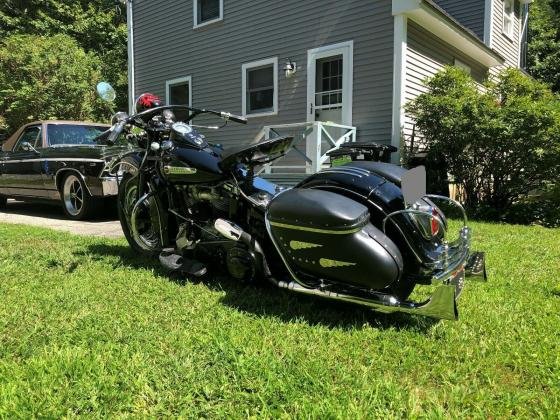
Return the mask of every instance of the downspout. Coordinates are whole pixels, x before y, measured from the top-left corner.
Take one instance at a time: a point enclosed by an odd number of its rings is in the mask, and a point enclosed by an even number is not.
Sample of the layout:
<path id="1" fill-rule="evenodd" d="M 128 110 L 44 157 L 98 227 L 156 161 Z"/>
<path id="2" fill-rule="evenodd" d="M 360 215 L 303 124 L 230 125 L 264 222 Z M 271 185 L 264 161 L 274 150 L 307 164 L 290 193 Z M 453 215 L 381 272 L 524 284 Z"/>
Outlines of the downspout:
<path id="1" fill-rule="evenodd" d="M 527 66 L 528 41 L 528 29 L 529 7 L 529 3 L 525 4 L 522 4 L 523 9 L 522 12 L 522 26 L 520 42 L 520 60 L 519 64 L 521 69 L 526 70 Z"/>
<path id="2" fill-rule="evenodd" d="M 128 33 L 127 37 L 128 55 L 128 102 L 129 114 L 132 115 L 133 111 L 135 96 L 135 68 L 134 45 L 134 34 L 133 11 L 133 0 L 125 0 L 127 7 L 127 25 Z"/>

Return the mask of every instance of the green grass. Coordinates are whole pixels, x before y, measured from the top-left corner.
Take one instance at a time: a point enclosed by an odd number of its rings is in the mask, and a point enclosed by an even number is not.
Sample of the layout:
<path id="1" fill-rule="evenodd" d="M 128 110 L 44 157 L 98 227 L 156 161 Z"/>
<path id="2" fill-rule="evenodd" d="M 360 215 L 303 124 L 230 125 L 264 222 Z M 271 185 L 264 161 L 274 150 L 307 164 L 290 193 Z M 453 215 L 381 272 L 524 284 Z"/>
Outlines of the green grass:
<path id="1" fill-rule="evenodd" d="M 297 296 L 265 286 L 245 286 L 228 279 L 182 282 L 165 276 L 154 263 L 136 258 L 123 241 L 83 238 L 30 227 L 0 225 L 0 417 L 112 416 L 116 415 L 218 417 L 333 417 L 344 418 L 421 416 L 436 417 L 505 417 L 509 415 L 555 417 L 560 413 L 560 230 L 474 223 L 476 248 L 487 251 L 489 284 L 468 283 L 459 303 L 461 320 L 440 322 L 404 314 L 382 315 L 363 308 Z"/>

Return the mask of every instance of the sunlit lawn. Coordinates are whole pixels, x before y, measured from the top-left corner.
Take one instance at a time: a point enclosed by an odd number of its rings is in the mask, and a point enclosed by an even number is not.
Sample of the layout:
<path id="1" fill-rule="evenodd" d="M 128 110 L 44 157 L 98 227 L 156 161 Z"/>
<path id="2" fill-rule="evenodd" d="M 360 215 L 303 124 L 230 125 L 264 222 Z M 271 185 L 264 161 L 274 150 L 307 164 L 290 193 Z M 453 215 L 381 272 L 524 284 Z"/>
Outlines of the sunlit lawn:
<path id="1" fill-rule="evenodd" d="M 266 286 L 244 286 L 226 278 L 195 283 L 177 281 L 163 274 L 155 263 L 137 258 L 122 241 L 84 238 L 30 227 L 0 225 L 0 418 L 57 417 L 68 415 L 111 416 L 116 415 L 218 417 L 335 417 L 344 418 L 422 416 L 484 417 L 533 416 L 556 417 L 560 411 L 560 230 L 502 225 L 474 224 L 476 248 L 487 251 L 489 284 L 468 283 L 459 303 L 460 320 L 439 322 L 409 315 L 380 315 L 362 308 L 292 295 Z"/>

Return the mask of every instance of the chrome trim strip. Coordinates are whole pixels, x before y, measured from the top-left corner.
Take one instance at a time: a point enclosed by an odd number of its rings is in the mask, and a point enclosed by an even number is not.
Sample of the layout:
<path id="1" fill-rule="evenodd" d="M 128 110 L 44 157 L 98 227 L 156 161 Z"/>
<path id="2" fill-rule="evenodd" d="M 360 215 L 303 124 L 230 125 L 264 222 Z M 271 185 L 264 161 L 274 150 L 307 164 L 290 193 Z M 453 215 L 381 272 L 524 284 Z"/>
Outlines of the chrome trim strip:
<path id="1" fill-rule="evenodd" d="M 30 159 L 12 160 L 6 159 L 1 162 L 5 164 L 12 163 L 16 163 L 39 162 L 61 162 L 59 161 L 66 162 L 87 162 L 104 163 L 105 161 L 101 159 L 95 159 L 89 158 L 85 159 L 79 158 L 43 158 L 39 159 Z"/>
<path id="2" fill-rule="evenodd" d="M 79 170 L 72 168 L 61 168 L 56 172 L 54 177 L 55 181 L 55 186 L 58 187 L 58 178 L 60 173 L 64 171 L 68 171 L 75 172 L 80 176 L 85 185 L 86 189 L 90 196 L 94 197 L 93 196 L 84 176 Z M 57 187 L 57 191 L 61 191 L 58 189 Z"/>
<path id="3" fill-rule="evenodd" d="M 271 225 L 276 227 L 302 231 L 317 233 L 331 234 L 335 235 L 352 234 L 360 231 L 363 227 L 360 227 L 348 230 L 340 231 L 331 230 L 299 226 L 274 222 L 270 222 Z"/>

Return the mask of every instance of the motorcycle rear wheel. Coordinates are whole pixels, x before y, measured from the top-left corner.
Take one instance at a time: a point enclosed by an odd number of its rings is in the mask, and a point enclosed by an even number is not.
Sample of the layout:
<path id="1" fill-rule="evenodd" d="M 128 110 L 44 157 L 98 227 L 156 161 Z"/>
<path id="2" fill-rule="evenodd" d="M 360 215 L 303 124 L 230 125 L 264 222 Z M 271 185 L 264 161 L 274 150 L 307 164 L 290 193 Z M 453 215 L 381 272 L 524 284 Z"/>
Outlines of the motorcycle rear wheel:
<path id="1" fill-rule="evenodd" d="M 133 210 L 138 200 L 138 181 L 137 176 L 125 171 L 119 186 L 118 199 L 118 211 L 120 223 L 124 234 L 130 246 L 138 253 L 144 256 L 151 257 L 159 256 L 163 248 L 160 226 L 154 220 L 159 217 L 160 210 L 157 198 L 151 197 L 145 200 L 137 210 L 136 217 L 132 217 Z M 131 224 L 135 222 L 135 229 Z"/>

